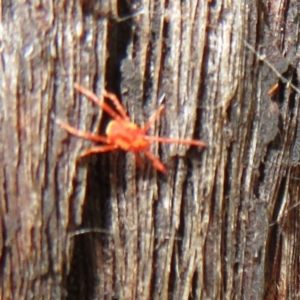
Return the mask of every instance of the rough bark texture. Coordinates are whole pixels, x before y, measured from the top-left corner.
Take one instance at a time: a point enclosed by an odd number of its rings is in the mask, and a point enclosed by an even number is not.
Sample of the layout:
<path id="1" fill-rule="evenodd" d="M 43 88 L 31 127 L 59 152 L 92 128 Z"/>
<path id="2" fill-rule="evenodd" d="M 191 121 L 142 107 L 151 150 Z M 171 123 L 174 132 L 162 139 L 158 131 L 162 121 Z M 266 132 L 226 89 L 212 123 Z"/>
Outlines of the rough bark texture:
<path id="1" fill-rule="evenodd" d="M 296 299 L 299 295 L 299 199 L 299 135 L 298 46 L 299 8 L 295 1 L 185 1 L 141 0 L 107 1 L 1 0 L 0 59 L 0 136 L 1 144 L 0 207 L 1 299 Z M 167 175 L 160 174 L 146 161 L 144 170 L 138 168 L 133 155 L 117 151 L 79 160 L 81 152 L 93 144 L 66 133 L 54 123 L 56 117 L 82 129 L 103 133 L 108 117 L 72 87 L 76 81 L 100 95 L 103 88 L 117 94 L 134 122 L 142 125 L 159 106 L 159 98 L 165 93 L 166 113 L 149 132 L 165 136 L 203 139 L 208 145 L 205 150 L 186 146 L 154 144 L 151 150 L 167 165 Z M 276 83 L 278 88 L 269 92 Z"/>

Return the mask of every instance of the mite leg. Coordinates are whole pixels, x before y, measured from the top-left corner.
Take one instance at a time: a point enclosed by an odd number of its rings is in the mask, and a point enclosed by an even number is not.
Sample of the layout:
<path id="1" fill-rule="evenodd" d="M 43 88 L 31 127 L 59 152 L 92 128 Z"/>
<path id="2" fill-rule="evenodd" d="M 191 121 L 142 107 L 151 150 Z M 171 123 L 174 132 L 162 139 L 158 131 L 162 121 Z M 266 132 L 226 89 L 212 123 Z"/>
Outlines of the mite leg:
<path id="1" fill-rule="evenodd" d="M 161 106 L 150 118 L 147 122 L 143 128 L 143 131 L 146 132 L 147 132 L 152 125 L 160 116 L 163 112 L 164 110 L 164 106 Z"/>
<path id="2" fill-rule="evenodd" d="M 102 153 L 112 151 L 117 149 L 118 148 L 114 145 L 107 145 L 103 146 L 93 147 L 89 149 L 88 149 L 81 154 L 81 157 L 84 157 L 89 155 L 92 154 Z"/>
<path id="3" fill-rule="evenodd" d="M 100 100 L 97 96 L 97 95 L 92 92 L 84 87 L 76 83 L 75 82 L 74 86 L 78 91 L 85 95 L 88 99 L 92 101 L 102 109 L 110 115 L 113 119 L 118 120 L 124 120 L 124 116 L 122 114 L 120 115 L 115 112 L 112 108 L 103 101 Z M 104 91 L 104 95 L 108 94 L 106 93 L 108 92 Z M 128 119 L 127 115 L 126 117 L 126 121 Z"/>
<path id="4" fill-rule="evenodd" d="M 164 165 L 162 163 L 155 155 L 148 151 L 145 151 L 145 155 L 151 160 L 154 167 L 158 170 L 163 173 L 166 173 L 166 169 Z"/>
<path id="5" fill-rule="evenodd" d="M 123 120 L 130 122 L 129 117 L 128 117 L 126 112 L 124 108 L 115 94 L 108 92 L 105 89 L 103 93 L 104 97 L 105 97 L 111 100 L 115 106 L 120 115 L 122 116 Z"/>
<path id="6" fill-rule="evenodd" d="M 144 169 L 144 164 L 141 159 L 139 155 L 137 154 L 139 153 L 134 152 L 136 162 L 141 169 Z"/>
<path id="7" fill-rule="evenodd" d="M 74 127 L 73 127 L 66 123 L 60 120 L 55 120 L 57 124 L 71 134 L 76 136 L 82 138 L 94 141 L 96 142 L 109 143 L 106 137 L 90 133 L 91 132 L 82 131 Z"/>
<path id="8" fill-rule="evenodd" d="M 149 141 L 154 141 L 162 143 L 173 144 L 184 144 L 189 145 L 202 147 L 206 147 L 206 143 L 205 143 L 202 141 L 198 140 L 194 140 L 180 139 L 164 137 L 156 136 L 145 136 L 145 139 Z"/>

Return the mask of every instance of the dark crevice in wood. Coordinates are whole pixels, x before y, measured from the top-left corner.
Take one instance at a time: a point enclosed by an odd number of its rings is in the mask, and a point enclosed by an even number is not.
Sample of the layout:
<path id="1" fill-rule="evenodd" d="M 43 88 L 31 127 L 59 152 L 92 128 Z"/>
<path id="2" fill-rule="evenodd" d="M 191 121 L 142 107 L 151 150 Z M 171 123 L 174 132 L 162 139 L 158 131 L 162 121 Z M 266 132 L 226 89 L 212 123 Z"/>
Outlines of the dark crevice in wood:
<path id="1" fill-rule="evenodd" d="M 169 298 L 172 299 L 174 296 L 174 292 L 176 285 L 180 280 L 179 280 L 178 276 L 180 277 L 181 274 L 178 274 L 178 268 L 177 270 L 176 266 L 180 265 L 180 255 L 177 250 L 178 249 L 176 241 L 173 245 L 173 249 L 171 261 L 171 268 L 169 276 L 169 280 L 168 293 Z"/>
<path id="2" fill-rule="evenodd" d="M 232 181 L 233 176 L 234 178 L 232 161 L 233 151 L 233 146 L 232 142 L 228 148 L 228 153 L 227 160 L 225 168 L 224 184 L 224 188 L 222 214 L 222 220 L 223 228 L 221 240 L 221 251 L 222 259 L 221 263 L 222 277 L 222 291 L 226 292 L 227 288 L 227 281 L 230 275 L 228 272 L 228 262 L 231 258 L 231 256 L 228 250 L 229 250 L 231 246 L 234 242 L 232 239 L 232 231 L 230 230 L 233 216 L 231 216 L 232 210 L 229 208 L 233 206 L 229 201 L 235 201 L 235 198 L 229 196 L 234 193 L 234 184 Z"/>
<path id="3" fill-rule="evenodd" d="M 288 99 L 288 106 L 291 116 L 291 118 L 293 118 L 294 112 L 297 107 L 296 106 L 296 100 L 297 96 L 299 96 L 295 90 L 293 89 L 292 88 L 291 93 Z M 299 83 L 297 71 L 293 66 L 291 72 L 292 72 L 291 76 L 292 78 L 291 82 L 294 86 L 298 87 L 299 85 Z"/>
<path id="4" fill-rule="evenodd" d="M 130 18 L 125 21 L 120 22 L 113 20 L 110 21 L 108 29 L 108 35 L 109 39 L 108 48 L 109 57 L 106 66 L 106 72 L 105 77 L 107 81 L 108 90 L 116 94 L 120 100 L 121 88 L 120 84 L 121 80 L 121 69 L 122 61 L 126 56 L 127 47 L 131 39 L 132 33 L 133 24 L 134 20 Z M 128 12 L 129 8 L 125 5 L 126 1 L 119 1 L 118 9 L 120 10 Z"/>
<path id="5" fill-rule="evenodd" d="M 148 64 L 146 64 L 146 68 L 144 72 L 144 76 L 146 80 L 143 81 L 143 92 L 142 105 L 145 106 L 147 105 L 148 101 L 150 101 L 152 93 L 152 87 L 151 74 L 151 70 Z M 152 43 L 151 38 L 147 46 L 145 60 L 146 58 L 146 62 L 147 62 L 151 61 L 152 51 Z"/>
<path id="6" fill-rule="evenodd" d="M 105 234 L 86 233 L 82 235 L 74 237 L 73 261 L 68 278 L 68 285 L 67 289 L 71 299 L 92 299 L 96 296 L 94 289 L 98 284 L 94 275 L 99 267 L 99 262 L 106 259 L 106 253 L 101 253 L 108 245 L 109 235 L 105 236 Z M 122 162 L 125 162 L 124 158 L 125 154 L 115 153 L 107 153 L 100 156 L 89 158 L 96 163 L 83 166 L 89 169 L 88 178 L 87 180 L 88 184 L 86 200 L 83 215 L 83 222 L 81 228 L 98 228 L 109 231 L 111 222 L 109 197 L 110 199 L 110 173 L 109 158 L 112 154 L 120 160 L 119 154 L 123 157 Z M 120 87 L 121 77 L 120 68 L 122 61 L 126 56 L 127 45 L 130 39 L 133 20 L 129 18 L 128 20 L 121 22 L 112 18 L 109 22 L 108 33 L 109 37 L 108 50 L 110 55 L 106 65 L 105 84 L 108 90 L 120 96 Z M 118 1 L 118 12 L 122 15 L 131 13 L 126 1 Z M 124 173 L 124 163 L 118 163 L 119 174 Z M 74 286 L 78 289 L 77 294 L 77 298 L 73 298 L 72 291 L 71 291 Z M 103 281 L 105 276 L 105 270 L 102 270 L 102 275 L 97 280 Z M 96 73 L 94 84 L 101 76 L 101 74 Z M 126 180 L 122 180 L 124 187 L 126 190 Z M 105 115 L 105 124 L 110 119 Z M 96 235 L 96 239 L 91 238 Z M 102 255 L 103 257 L 99 260 Z"/>
<path id="7" fill-rule="evenodd" d="M 201 290 L 201 287 L 199 286 L 200 278 L 197 268 L 193 274 L 192 280 L 190 297 L 189 298 L 190 300 L 195 299 L 200 299 L 199 291 Z"/>
<path id="8" fill-rule="evenodd" d="M 68 285 L 67 290 L 71 297 L 67 299 L 93 299 L 94 295 L 93 287 L 95 287 L 96 279 L 95 277 L 96 271 L 99 267 L 96 263 L 95 258 L 101 256 L 102 249 L 107 247 L 107 241 L 110 237 L 108 233 L 94 233 L 90 232 L 74 237 L 74 245 L 71 268 L 68 277 Z M 110 182 L 109 172 L 101 172 L 101 170 L 109 170 L 109 160 L 104 157 L 109 155 L 105 153 L 101 160 L 97 158 L 91 169 L 91 165 L 84 167 L 89 167 L 87 195 L 83 216 L 83 223 L 81 227 L 82 228 L 100 229 L 110 231 L 110 217 L 108 213 L 109 212 Z M 78 288 L 77 298 L 73 298 L 72 290 L 74 286 Z M 101 253 L 95 253 L 95 251 L 99 251 Z M 105 276 L 104 272 L 101 276 Z"/>
<path id="9" fill-rule="evenodd" d="M 282 248 L 282 239 L 281 232 L 279 224 L 274 224 L 270 229 L 267 242 L 266 254 L 265 265 L 265 295 L 264 299 L 278 299 L 278 286 L 280 275 L 280 268 L 282 256 L 281 254 Z"/>
<path id="10" fill-rule="evenodd" d="M 254 194 L 257 199 L 259 199 L 260 195 L 260 185 L 263 181 L 264 183 L 265 173 L 265 167 L 266 169 L 265 162 L 263 161 L 261 161 L 258 168 L 258 175 L 256 179 L 256 180 L 253 185 L 254 186 L 253 191 Z"/>

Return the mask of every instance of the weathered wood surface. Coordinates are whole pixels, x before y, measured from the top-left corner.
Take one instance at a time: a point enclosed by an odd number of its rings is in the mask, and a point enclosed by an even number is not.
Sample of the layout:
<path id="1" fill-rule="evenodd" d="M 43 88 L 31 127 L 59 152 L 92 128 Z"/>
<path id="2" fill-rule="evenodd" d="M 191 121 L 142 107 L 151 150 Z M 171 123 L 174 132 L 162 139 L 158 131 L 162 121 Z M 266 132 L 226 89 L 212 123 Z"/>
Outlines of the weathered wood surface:
<path id="1" fill-rule="evenodd" d="M 0 138 L 2 173 L 0 177 L 1 254 L 0 299 L 164 299 L 294 299 L 298 296 L 299 187 L 299 94 L 295 88 L 298 82 L 298 31 L 299 23 L 297 3 L 291 2 L 288 7 L 276 1 L 267 1 L 259 5 L 251 1 L 82 1 L 5 1 L 1 2 Z M 149 132 L 166 136 L 202 139 L 209 145 L 205 150 L 173 145 L 153 145 L 152 150 L 168 167 L 167 175 L 160 174 L 147 162 L 144 170 L 137 168 L 133 155 L 115 152 L 79 160 L 80 153 L 92 144 L 70 135 L 54 124 L 57 117 L 79 128 L 96 132 L 104 129 L 108 119 L 93 104 L 73 89 L 74 82 L 78 82 L 100 95 L 104 87 L 118 95 L 132 120 L 142 125 L 160 105 L 159 98 L 165 93 L 166 113 Z M 272 95 L 267 93 L 277 82 L 280 86 Z M 83 228 L 94 228 L 96 232 L 77 232 Z M 277 78 L 276 70 L 288 80 L 283 82 Z"/>

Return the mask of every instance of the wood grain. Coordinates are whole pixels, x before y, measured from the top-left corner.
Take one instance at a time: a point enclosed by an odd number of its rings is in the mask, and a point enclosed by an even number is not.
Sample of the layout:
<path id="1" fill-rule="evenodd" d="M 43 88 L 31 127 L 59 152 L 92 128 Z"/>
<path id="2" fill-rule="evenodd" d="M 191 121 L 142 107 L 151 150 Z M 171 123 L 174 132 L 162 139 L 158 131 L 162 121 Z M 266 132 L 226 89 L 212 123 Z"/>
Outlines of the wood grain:
<path id="1" fill-rule="evenodd" d="M 299 191 L 299 143 L 298 44 L 297 35 L 299 24 L 296 4 L 268 0 L 262 4 L 249 1 L 166 1 L 162 0 L 64 1 L 43 0 L 10 2 L 2 0 L 0 4 L 0 107 L 0 145 L 1 149 L 0 206 L 1 299 L 287 299 L 294 299 L 298 297 Z M 180 145 L 154 145 L 150 150 L 166 164 L 168 175 L 159 174 L 146 159 L 144 169 L 138 168 L 132 154 L 117 151 L 80 160 L 80 153 L 93 144 L 70 135 L 55 124 L 55 117 L 84 130 L 102 133 L 109 118 L 73 88 L 76 81 L 101 96 L 103 88 L 118 95 L 132 120 L 141 126 L 160 105 L 163 94 L 166 112 L 149 132 L 163 136 L 201 139 L 208 144 L 206 150 Z M 276 83 L 279 88 L 267 94 Z M 281 73 L 285 80 L 278 78 Z"/>

